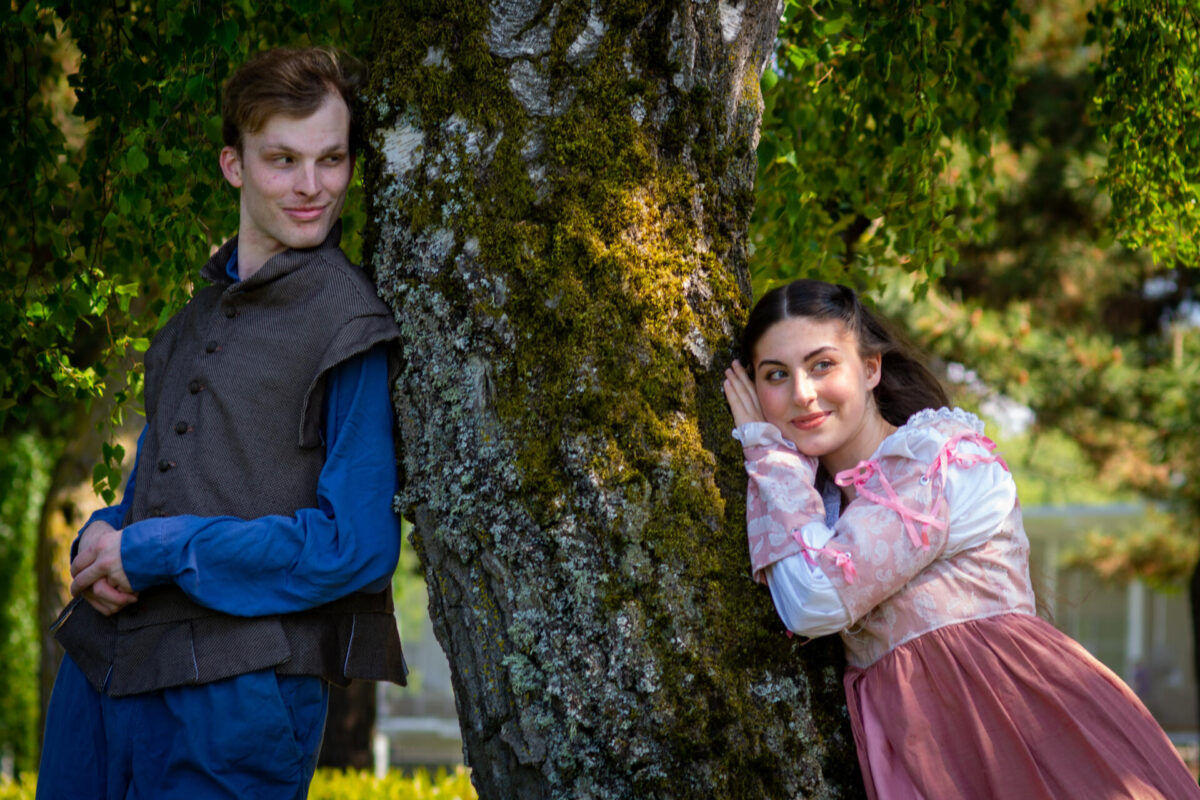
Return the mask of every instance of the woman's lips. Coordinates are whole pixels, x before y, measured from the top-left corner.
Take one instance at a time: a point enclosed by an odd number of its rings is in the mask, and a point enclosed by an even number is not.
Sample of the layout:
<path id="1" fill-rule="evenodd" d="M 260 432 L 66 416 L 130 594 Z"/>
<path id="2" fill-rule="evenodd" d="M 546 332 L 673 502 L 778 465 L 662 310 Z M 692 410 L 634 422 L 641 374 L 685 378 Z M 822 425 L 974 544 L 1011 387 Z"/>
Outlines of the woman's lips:
<path id="1" fill-rule="evenodd" d="M 809 430 L 817 427 L 829 416 L 828 412 L 821 412 L 821 413 L 798 417 L 791 420 L 791 424 L 796 428 L 800 430 Z"/>

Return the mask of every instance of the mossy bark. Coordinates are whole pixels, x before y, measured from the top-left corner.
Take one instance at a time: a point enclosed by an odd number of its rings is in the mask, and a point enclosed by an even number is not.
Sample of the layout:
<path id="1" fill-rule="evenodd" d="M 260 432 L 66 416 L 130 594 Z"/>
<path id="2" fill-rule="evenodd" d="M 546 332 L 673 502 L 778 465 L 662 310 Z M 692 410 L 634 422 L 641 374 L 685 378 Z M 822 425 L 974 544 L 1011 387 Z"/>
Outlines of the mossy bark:
<path id="1" fill-rule="evenodd" d="M 466 751 L 477 789 L 484 798 L 856 797 L 861 791 L 840 687 L 839 644 L 786 638 L 765 590 L 750 581 L 744 534 L 744 473 L 719 384 L 749 302 L 745 249 L 761 103 L 757 84 L 778 24 L 778 0 L 652 3 L 497 0 L 481 2 L 394 2 L 376 22 L 365 168 L 372 222 L 366 242 L 368 264 L 403 330 L 403 363 L 395 394 L 403 447 L 401 508 L 417 520 L 413 540 L 426 570 L 435 632 L 450 657 Z"/>

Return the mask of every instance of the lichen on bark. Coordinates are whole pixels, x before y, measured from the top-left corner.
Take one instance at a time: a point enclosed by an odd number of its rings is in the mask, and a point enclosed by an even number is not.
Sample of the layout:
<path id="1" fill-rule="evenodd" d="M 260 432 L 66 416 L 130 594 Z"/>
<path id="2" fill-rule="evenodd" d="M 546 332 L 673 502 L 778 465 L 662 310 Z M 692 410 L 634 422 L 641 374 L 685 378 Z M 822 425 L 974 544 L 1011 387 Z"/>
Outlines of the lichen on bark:
<path id="1" fill-rule="evenodd" d="M 495 2 L 393 3 L 378 19 L 369 96 L 371 141 L 366 166 L 372 217 L 366 249 L 380 291 L 396 311 L 403 335 L 403 367 L 395 389 L 405 476 L 399 504 L 417 520 L 414 541 L 426 570 L 436 634 L 450 657 L 467 755 L 482 797 L 844 797 L 859 793 L 833 645 L 801 646 L 785 638 L 764 591 L 749 580 L 743 524 L 744 479 L 719 384 L 748 301 L 745 236 L 752 197 L 761 69 L 778 21 L 776 2 Z"/>

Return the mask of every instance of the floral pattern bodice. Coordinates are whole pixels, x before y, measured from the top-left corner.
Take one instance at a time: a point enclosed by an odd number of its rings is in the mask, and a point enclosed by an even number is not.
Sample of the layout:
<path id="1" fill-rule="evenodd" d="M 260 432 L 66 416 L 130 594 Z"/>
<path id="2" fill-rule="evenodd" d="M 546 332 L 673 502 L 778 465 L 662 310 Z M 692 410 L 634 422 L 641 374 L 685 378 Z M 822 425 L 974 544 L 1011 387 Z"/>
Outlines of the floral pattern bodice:
<path id="1" fill-rule="evenodd" d="M 949 469 L 982 475 L 975 465 L 1000 462 L 977 417 L 959 409 L 921 412 L 885 440 L 870 459 L 835 476 L 839 485 L 854 485 L 858 497 L 846 507 L 828 536 L 825 504 L 814 486 L 816 461 L 801 454 L 767 422 L 744 426 L 737 432 L 744 445 L 749 482 L 747 512 L 751 565 L 758 581 L 768 565 L 800 554 L 829 579 L 851 622 L 841 633 L 849 663 L 864 668 L 907 641 L 944 625 L 1006 613 L 1034 613 L 1034 597 L 1028 571 L 1029 547 L 1015 495 L 1001 522 L 968 542 L 957 541 L 949 520 L 969 518 L 972 509 L 950 508 L 954 500 L 945 490 Z"/>

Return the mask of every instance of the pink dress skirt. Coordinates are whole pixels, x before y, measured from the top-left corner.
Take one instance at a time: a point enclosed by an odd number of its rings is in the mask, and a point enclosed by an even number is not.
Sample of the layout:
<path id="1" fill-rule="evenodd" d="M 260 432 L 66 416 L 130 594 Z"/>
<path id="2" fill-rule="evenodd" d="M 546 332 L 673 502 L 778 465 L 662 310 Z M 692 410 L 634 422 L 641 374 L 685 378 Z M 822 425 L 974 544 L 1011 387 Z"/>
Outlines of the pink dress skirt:
<path id="1" fill-rule="evenodd" d="M 1027 614 L 1006 614 L 941 627 L 902 644 L 865 669 L 848 667 L 843 680 L 867 794 L 873 800 L 1013 799 L 1174 800 L 1200 797 L 1200 789 L 1165 733 L 1129 688 L 1078 644 L 1040 618 Z"/>

